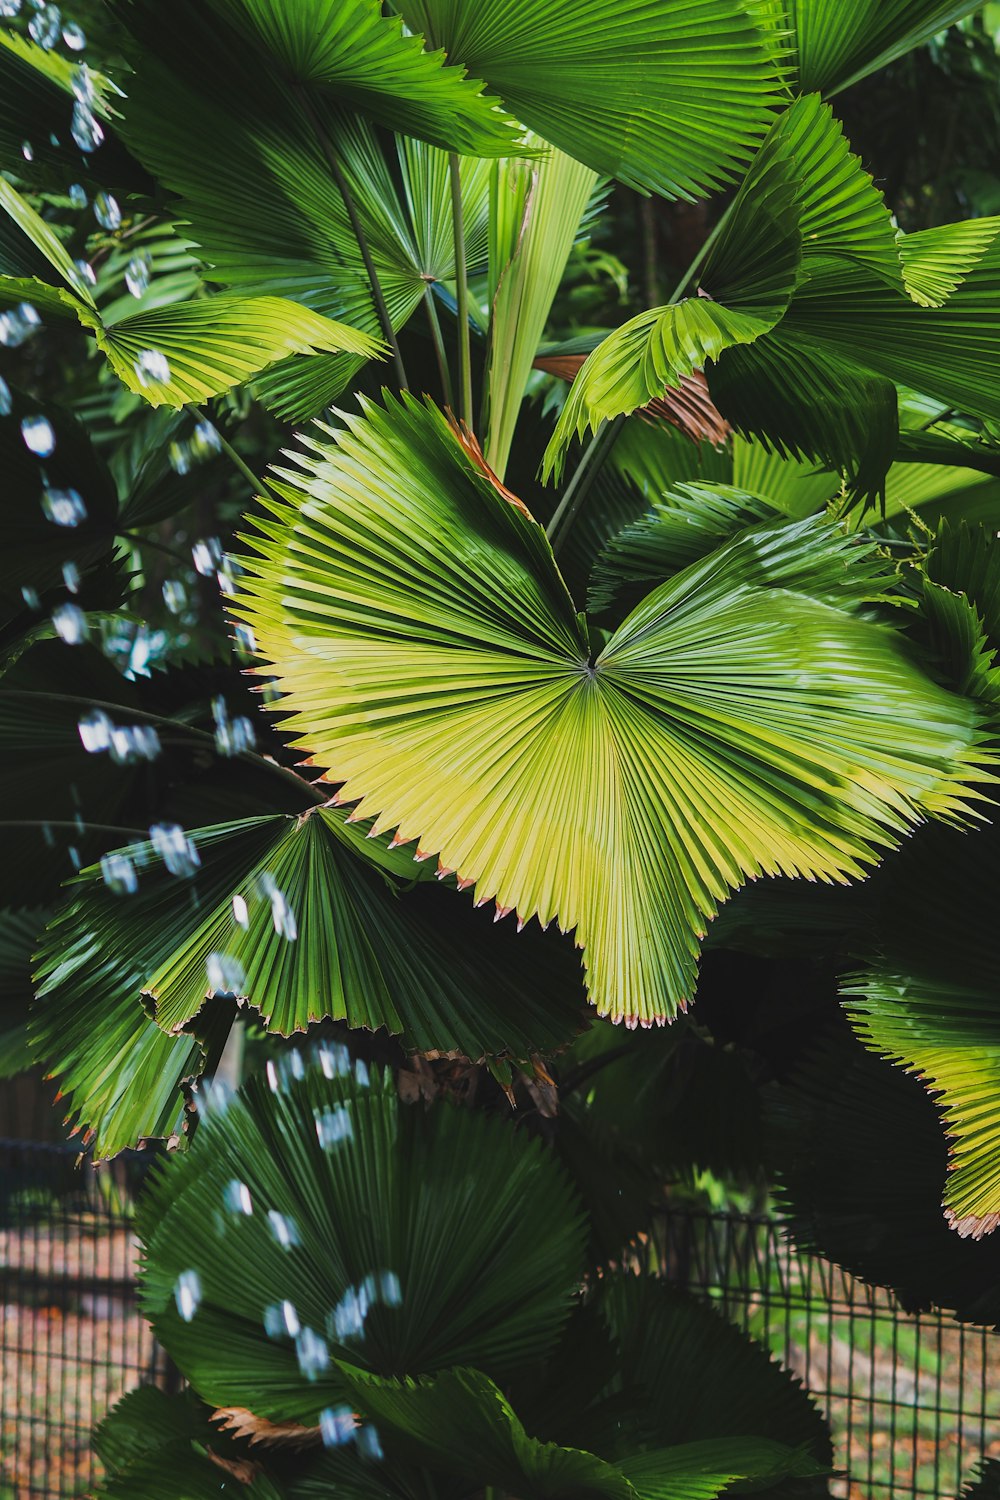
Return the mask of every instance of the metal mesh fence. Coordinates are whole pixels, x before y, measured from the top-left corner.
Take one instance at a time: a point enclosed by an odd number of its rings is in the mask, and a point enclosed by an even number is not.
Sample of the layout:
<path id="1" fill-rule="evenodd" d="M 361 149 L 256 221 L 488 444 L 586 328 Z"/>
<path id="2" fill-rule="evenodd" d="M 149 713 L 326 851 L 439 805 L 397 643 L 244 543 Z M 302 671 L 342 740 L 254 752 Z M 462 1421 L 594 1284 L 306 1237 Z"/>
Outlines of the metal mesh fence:
<path id="1" fill-rule="evenodd" d="M 834 1435 L 837 1467 L 844 1475 L 830 1486 L 836 1495 L 878 1500 L 894 1497 L 955 1497 L 982 1457 L 1000 1456 L 1000 1334 L 962 1324 L 943 1313 L 905 1314 L 888 1293 L 865 1285 L 834 1265 L 795 1249 L 772 1219 L 686 1210 L 669 1212 L 660 1218 L 647 1249 L 649 1264 L 676 1283 L 708 1297 L 721 1312 L 763 1343 L 801 1379 L 827 1413 Z"/>
<path id="2" fill-rule="evenodd" d="M 884 1293 L 872 1290 L 829 1264 L 795 1250 L 772 1220 L 679 1207 L 660 1217 L 644 1249 L 650 1268 L 712 1301 L 719 1311 L 764 1342 L 802 1378 L 831 1418 L 842 1479 L 834 1482 L 835 1494 L 852 1497 L 954 1497 L 982 1455 L 1000 1456 L 1000 1336 L 959 1325 L 943 1314 L 907 1316 Z M 99 1475 L 88 1443 L 91 1428 L 122 1393 L 142 1382 L 170 1383 L 172 1372 L 136 1308 L 133 1209 L 151 1155 L 131 1152 L 99 1167 L 78 1166 L 75 1148 L 0 1141 L 0 1500 L 59 1500 L 87 1493 Z"/>
<path id="3" fill-rule="evenodd" d="M 135 1244 L 132 1226 L 134 1202 L 150 1158 L 140 1153 L 128 1153 L 106 1164 L 78 1166 L 78 1148 L 0 1140 L 0 1500 L 84 1495 L 98 1476 L 88 1437 L 93 1426 L 125 1391 L 147 1380 L 163 1381 L 168 1365 L 136 1307 Z"/>

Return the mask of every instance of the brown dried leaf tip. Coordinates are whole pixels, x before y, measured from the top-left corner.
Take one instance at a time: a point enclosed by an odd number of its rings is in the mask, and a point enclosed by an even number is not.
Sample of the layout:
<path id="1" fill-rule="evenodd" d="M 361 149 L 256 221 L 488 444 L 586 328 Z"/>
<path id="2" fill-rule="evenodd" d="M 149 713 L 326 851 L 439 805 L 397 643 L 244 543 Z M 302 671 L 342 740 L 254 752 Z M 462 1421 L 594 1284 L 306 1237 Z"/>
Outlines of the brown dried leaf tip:
<path id="1" fill-rule="evenodd" d="M 535 519 L 521 498 L 503 484 L 487 462 L 477 438 L 465 422 L 456 418 L 451 411 L 447 409 L 446 416 L 449 424 L 463 450 L 502 498 L 519 510 L 530 520 Z"/>
<path id="2" fill-rule="evenodd" d="M 704 374 L 697 371 L 690 375 L 681 377 L 678 387 L 666 387 L 662 396 L 654 398 L 638 414 L 652 420 L 662 420 L 675 427 L 695 443 L 708 442 L 718 447 L 732 434 L 729 424 L 712 402 Z M 572 383 L 588 356 L 580 354 L 541 356 L 534 361 L 535 368 Z"/>
<path id="3" fill-rule="evenodd" d="M 217 1409 L 212 1416 L 212 1421 L 218 1424 L 221 1430 L 235 1437 L 246 1439 L 250 1444 L 271 1447 L 299 1448 L 321 1446 L 322 1436 L 320 1427 L 306 1427 L 294 1422 L 273 1423 L 245 1408 L 234 1407 Z"/>

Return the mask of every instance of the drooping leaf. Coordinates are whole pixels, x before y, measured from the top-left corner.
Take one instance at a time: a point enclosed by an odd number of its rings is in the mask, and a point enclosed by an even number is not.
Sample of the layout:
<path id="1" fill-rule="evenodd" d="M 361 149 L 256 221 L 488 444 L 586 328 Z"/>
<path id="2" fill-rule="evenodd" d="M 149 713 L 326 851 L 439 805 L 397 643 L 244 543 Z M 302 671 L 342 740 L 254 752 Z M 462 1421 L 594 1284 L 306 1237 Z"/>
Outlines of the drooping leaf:
<path id="1" fill-rule="evenodd" d="M 117 1149 L 132 1136 L 161 1134 L 146 1114 L 156 1093 L 155 1121 L 178 1102 L 178 1083 L 201 1069 L 190 1036 L 218 1014 L 212 996 L 246 998 L 272 1031 L 285 1036 L 327 1016 L 354 1027 L 385 1028 L 421 1050 L 457 1050 L 475 1058 L 511 1051 L 517 1058 L 565 1042 L 578 1026 L 579 983 L 571 954 L 540 939 L 492 932 L 488 916 L 470 912 L 468 903 L 428 886 L 402 896 L 401 889 L 418 874 L 409 851 L 388 851 L 345 823 L 344 815 L 322 809 L 307 818 L 264 817 L 197 830 L 189 837 L 176 833 L 186 866 L 179 879 L 149 842 L 112 851 L 108 867 L 85 870 L 71 906 L 57 918 L 45 947 L 34 1036 L 79 1116 L 96 1131 L 98 1151 Z M 158 1088 L 151 1091 L 145 1060 L 170 1057 Z M 164 1035 L 156 1038 L 143 1003 Z"/>
<path id="2" fill-rule="evenodd" d="M 281 682 L 286 727 L 380 831 L 395 827 L 503 908 L 575 928 L 599 1012 L 646 1022 L 674 1014 L 691 994 L 699 933 L 730 888 L 759 873 L 809 874 L 829 880 L 855 875 L 925 810 L 949 815 L 961 805 L 960 783 L 979 776 L 977 711 L 923 678 L 889 630 L 861 618 L 857 594 L 880 592 L 866 549 L 819 519 L 755 529 L 648 595 L 594 659 L 542 531 L 475 467 L 440 414 L 410 399 L 371 407 L 281 475 L 283 491 L 238 606 Z M 838 608 L 828 603 L 830 575 L 851 580 Z"/>
<path id="3" fill-rule="evenodd" d="M 691 199 L 729 180 L 763 134 L 781 93 L 771 50 L 749 9 L 733 0 L 671 0 L 652 8 L 642 0 L 570 0 L 554 9 L 526 0 L 487 0 L 472 8 L 458 0 L 405 0 L 399 8 L 409 24 L 486 84 L 528 128 L 591 168 L 643 190 Z"/>
<path id="4" fill-rule="evenodd" d="M 166 1167 L 147 1192 L 139 1223 L 144 1244 L 143 1301 L 158 1334 L 200 1395 L 215 1405 L 244 1405 L 260 1417 L 316 1424 L 320 1411 L 350 1398 L 340 1359 L 384 1375 L 431 1372 L 469 1360 L 498 1378 L 549 1348 L 566 1318 L 581 1265 L 582 1225 L 557 1162 L 537 1144 L 484 1114 L 437 1104 L 429 1111 L 399 1104 L 392 1077 L 353 1068 L 344 1048 L 328 1048 L 278 1075 L 275 1090 L 263 1078 L 252 1080 L 226 1107 L 204 1111 L 189 1151 Z M 180 1294 L 186 1284 L 197 1287 L 193 1308 Z M 255 1268 L 251 1276 L 233 1277 L 234 1263 Z"/>
<path id="5" fill-rule="evenodd" d="M 285 298 L 222 295 L 136 313 L 108 326 L 95 316 L 87 320 L 116 374 L 129 389 L 143 396 L 151 405 L 200 403 L 237 385 L 287 355 L 328 351 L 344 351 L 365 359 L 378 355 L 381 346 L 371 337 Z"/>

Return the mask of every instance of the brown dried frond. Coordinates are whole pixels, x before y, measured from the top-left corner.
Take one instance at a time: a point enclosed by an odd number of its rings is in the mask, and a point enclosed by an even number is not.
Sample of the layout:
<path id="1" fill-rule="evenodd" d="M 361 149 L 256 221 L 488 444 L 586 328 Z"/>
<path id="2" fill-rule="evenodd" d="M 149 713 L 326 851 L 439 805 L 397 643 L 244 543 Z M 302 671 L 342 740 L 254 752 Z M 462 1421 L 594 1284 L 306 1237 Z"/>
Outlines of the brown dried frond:
<path id="1" fill-rule="evenodd" d="M 651 420 L 662 420 L 675 427 L 696 443 L 708 442 L 715 446 L 722 444 L 731 434 L 731 427 L 712 402 L 704 374 L 698 370 L 689 376 L 683 376 L 678 387 L 666 387 L 662 396 L 655 398 L 637 413 Z M 540 356 L 534 362 L 535 368 L 572 383 L 587 357 L 583 354 Z"/>
<path id="2" fill-rule="evenodd" d="M 477 437 L 463 420 L 457 419 L 449 409 L 446 413 L 448 423 L 463 449 L 483 475 L 487 478 L 499 495 L 519 510 L 530 520 L 534 519 L 522 499 L 505 486 L 486 461 Z"/>

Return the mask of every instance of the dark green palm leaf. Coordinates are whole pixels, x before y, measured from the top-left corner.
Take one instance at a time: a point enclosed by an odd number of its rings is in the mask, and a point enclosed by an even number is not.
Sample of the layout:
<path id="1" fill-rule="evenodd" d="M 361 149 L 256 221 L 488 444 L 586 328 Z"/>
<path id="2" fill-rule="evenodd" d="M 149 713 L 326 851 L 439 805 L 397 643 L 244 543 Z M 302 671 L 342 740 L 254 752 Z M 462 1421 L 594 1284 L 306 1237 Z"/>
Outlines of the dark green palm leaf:
<path id="1" fill-rule="evenodd" d="M 285 75 L 300 83 L 330 90 L 340 104 L 369 113 L 378 123 L 420 138 L 441 148 L 480 157 L 509 155 L 518 149 L 518 127 L 483 91 L 483 84 L 466 77 L 462 66 L 445 66 L 442 54 L 425 51 L 420 38 L 404 33 L 400 17 L 386 17 L 379 0 L 211 0 L 212 8 L 232 22 L 243 35 L 251 35 Z"/>
<path id="2" fill-rule="evenodd" d="M 791 26 L 795 59 L 794 74 L 802 91 L 818 90 L 826 94 L 837 92 L 889 63 L 977 8 L 970 0 L 788 0 L 781 8 Z"/>
<path id="3" fill-rule="evenodd" d="M 643 190 L 691 198 L 729 181 L 764 132 L 781 93 L 772 52 L 749 7 L 730 0 L 668 0 L 652 8 L 642 0 L 564 0 L 557 8 L 538 4 L 536 0 L 486 0 L 472 8 L 458 0 L 404 0 L 399 8 L 411 26 L 489 86 L 525 125 L 587 166 Z"/>
<path id="4" fill-rule="evenodd" d="M 353 1068 L 343 1048 L 325 1047 L 309 1062 L 294 1053 L 272 1086 L 257 1078 L 225 1106 L 204 1111 L 191 1148 L 162 1172 L 149 1191 L 139 1224 L 144 1242 L 143 1300 L 155 1329 L 199 1394 L 216 1405 L 241 1405 L 266 1418 L 316 1424 L 321 1410 L 350 1398 L 338 1360 L 348 1360 L 384 1376 L 428 1372 L 468 1360 L 501 1377 L 525 1360 L 544 1356 L 568 1315 L 572 1291 L 582 1268 L 582 1225 L 558 1165 L 540 1146 L 485 1115 L 438 1104 L 429 1112 L 399 1104 L 392 1077 Z M 234 1263 L 253 1268 L 252 1274 L 233 1278 Z"/>

